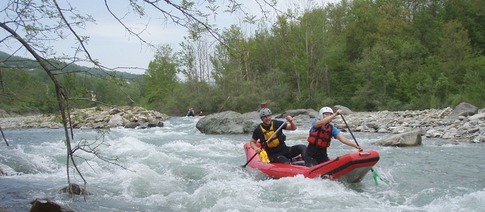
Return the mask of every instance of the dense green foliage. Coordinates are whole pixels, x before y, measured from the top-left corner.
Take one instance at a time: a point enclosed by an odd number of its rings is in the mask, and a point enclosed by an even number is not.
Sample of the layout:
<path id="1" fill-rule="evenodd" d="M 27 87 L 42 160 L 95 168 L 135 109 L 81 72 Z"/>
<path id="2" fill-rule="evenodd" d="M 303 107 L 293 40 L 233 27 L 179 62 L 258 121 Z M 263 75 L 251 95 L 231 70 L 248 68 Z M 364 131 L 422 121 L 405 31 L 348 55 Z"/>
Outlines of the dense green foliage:
<path id="1" fill-rule="evenodd" d="M 4 53 L 0 53 L 0 61 L 3 61 L 0 70 L 1 87 L 0 88 L 0 109 L 10 112 L 17 113 L 29 113 L 31 112 L 54 113 L 58 112 L 58 103 L 55 94 L 54 86 L 47 74 L 32 60 L 16 57 L 11 57 Z M 94 106 L 98 104 L 117 105 L 133 105 L 132 101 L 136 102 L 140 101 L 141 96 L 140 91 L 140 87 L 144 82 L 139 80 L 141 76 L 123 73 L 111 73 L 109 75 L 102 71 L 74 65 L 71 65 L 56 73 L 60 82 L 62 83 L 69 95 L 69 106 L 73 108 L 84 108 Z"/>
<path id="2" fill-rule="evenodd" d="M 145 83 L 144 96 L 144 102 L 143 104 L 152 109 L 164 110 L 171 109 L 165 105 L 178 107 L 175 105 L 170 103 L 176 99 L 174 92 L 177 86 L 177 66 L 175 63 L 175 58 L 170 47 L 164 45 L 157 53 L 154 60 L 150 62 L 147 70 L 144 76 Z"/>
<path id="3" fill-rule="evenodd" d="M 225 31 L 223 36 L 226 43 L 218 46 L 211 60 L 214 66 L 213 76 L 215 83 L 207 93 L 213 95 L 209 100 L 212 104 L 212 111 L 226 110 L 247 111 L 255 109 L 260 101 L 269 101 L 270 107 L 279 111 L 290 108 L 318 108 L 324 105 L 342 104 L 356 110 L 398 110 L 452 107 L 461 102 L 468 102 L 480 107 L 485 107 L 485 94 L 481 91 L 485 89 L 484 43 L 485 39 L 485 5 L 484 1 L 460 0 L 360 0 L 358 1 L 343 1 L 339 4 L 329 5 L 324 8 L 314 8 L 295 18 L 280 16 L 278 20 L 270 29 L 262 28 L 258 30 L 249 38 L 243 38 L 239 27 L 233 27 Z M 198 105 L 193 102 L 189 102 L 185 105 Z"/>
<path id="4" fill-rule="evenodd" d="M 199 36 L 194 36 L 184 43 L 182 52 L 173 53 L 171 47 L 163 46 L 150 63 L 144 76 L 113 80 L 106 80 L 106 76 L 91 74 L 86 72 L 63 74 L 61 78 L 73 99 L 91 98 L 90 91 L 94 92 L 98 101 L 115 105 L 135 104 L 173 115 L 184 115 L 189 107 L 209 113 L 230 110 L 241 112 L 253 111 L 259 108 L 259 102 L 266 101 L 275 112 L 293 108 L 310 108 L 317 109 L 322 106 L 340 104 L 357 111 L 424 109 L 454 106 L 461 102 L 467 102 L 483 108 L 485 104 L 485 7 L 485 1 L 471 0 L 362 0 L 348 1 L 344 0 L 338 4 L 331 4 L 322 8 L 316 7 L 296 17 L 281 15 L 270 28 L 261 27 L 246 38 L 240 27 L 233 26 L 222 33 L 224 43 L 219 44 L 209 53 L 204 49 Z M 4 86 L 0 100 L 0 108 L 13 111 L 38 110 L 44 112 L 56 111 L 55 97 L 50 84 L 44 75 L 23 69 L 2 68 Z M 88 101 L 71 101 L 71 107 L 89 107 L 92 103 Z M 210 77 L 206 76 L 208 64 L 210 64 Z M 182 74 L 183 80 L 177 79 Z"/>

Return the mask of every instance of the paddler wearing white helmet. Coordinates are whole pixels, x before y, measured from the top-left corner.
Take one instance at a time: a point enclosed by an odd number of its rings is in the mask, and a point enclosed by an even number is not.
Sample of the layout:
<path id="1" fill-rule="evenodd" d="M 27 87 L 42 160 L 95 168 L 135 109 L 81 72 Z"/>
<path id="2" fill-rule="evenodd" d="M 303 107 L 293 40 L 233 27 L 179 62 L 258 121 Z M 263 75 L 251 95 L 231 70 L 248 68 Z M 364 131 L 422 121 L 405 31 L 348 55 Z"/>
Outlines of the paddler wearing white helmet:
<path id="1" fill-rule="evenodd" d="M 306 166 L 313 166 L 325 162 L 329 160 L 327 152 L 327 149 L 330 145 L 331 139 L 334 138 L 347 145 L 355 148 L 362 152 L 361 147 L 356 144 L 348 139 L 342 134 L 338 128 L 333 126 L 331 122 L 335 116 L 340 115 L 344 112 L 340 109 L 336 110 L 335 114 L 332 108 L 325 106 L 320 109 L 318 119 L 313 119 L 307 140 L 309 142 L 307 146 L 305 158 L 305 162 Z"/>

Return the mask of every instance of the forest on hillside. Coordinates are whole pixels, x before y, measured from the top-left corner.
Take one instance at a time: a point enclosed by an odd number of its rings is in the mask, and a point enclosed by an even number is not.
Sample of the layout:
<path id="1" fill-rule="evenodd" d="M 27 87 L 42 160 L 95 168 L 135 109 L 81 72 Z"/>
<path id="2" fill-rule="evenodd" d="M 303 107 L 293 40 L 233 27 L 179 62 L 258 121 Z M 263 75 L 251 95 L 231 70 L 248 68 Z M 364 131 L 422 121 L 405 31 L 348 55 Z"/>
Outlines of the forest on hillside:
<path id="1" fill-rule="evenodd" d="M 55 88 L 50 78 L 34 60 L 15 56 L 12 56 L 0 51 L 0 109 L 10 113 L 20 114 L 31 113 L 57 113 L 59 109 L 55 93 Z M 70 97 L 70 107 L 75 108 L 83 108 L 104 105 L 110 106 L 119 105 L 135 105 L 141 96 L 139 87 L 143 82 L 143 76 L 120 72 L 109 72 L 102 70 L 80 66 L 73 64 L 64 64 L 62 69 L 57 72 L 60 80 L 64 86 Z"/>
<path id="2" fill-rule="evenodd" d="M 80 108 L 101 104 L 112 105 L 136 105 L 155 110 L 171 115 L 184 115 L 189 107 L 209 113 L 231 110 L 241 112 L 255 111 L 261 102 L 265 100 L 274 111 L 279 112 L 287 109 L 304 108 L 317 109 L 325 105 L 344 105 L 355 111 L 406 110 L 452 107 L 462 102 L 467 102 L 481 108 L 485 107 L 485 18 L 485 2 L 477 0 L 344 0 L 339 3 L 313 7 L 301 12 L 295 11 L 280 15 L 275 23 L 260 23 L 258 28 L 248 36 L 241 27 L 235 25 L 223 31 L 222 42 L 211 48 L 204 33 L 194 34 L 181 43 L 182 50 L 176 52 L 169 45 L 161 45 L 143 76 L 117 77 L 92 74 L 78 67 L 73 71 L 58 73 L 70 96 L 69 107 Z M 2 57 L 0 61 L 0 76 L 1 82 L 0 109 L 20 113 L 37 111 L 47 113 L 56 112 L 58 107 L 53 86 L 45 74 L 21 66 L 7 65 L 11 57 Z M 94 93 L 96 102 L 91 101 Z"/>

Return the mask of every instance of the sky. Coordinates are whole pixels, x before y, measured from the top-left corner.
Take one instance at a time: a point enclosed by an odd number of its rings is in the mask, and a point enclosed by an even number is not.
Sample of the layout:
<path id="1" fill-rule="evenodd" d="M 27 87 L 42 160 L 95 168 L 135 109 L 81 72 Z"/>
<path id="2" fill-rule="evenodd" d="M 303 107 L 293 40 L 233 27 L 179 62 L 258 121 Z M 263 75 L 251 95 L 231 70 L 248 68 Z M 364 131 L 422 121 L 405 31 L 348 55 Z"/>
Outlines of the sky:
<path id="1" fill-rule="evenodd" d="M 84 30 L 78 32 L 82 35 L 88 35 L 90 39 L 87 45 L 92 57 L 98 60 L 104 66 L 136 74 L 143 74 L 148 66 L 149 62 L 154 59 L 155 50 L 145 45 L 137 38 L 127 32 L 107 11 L 103 0 L 62 0 L 58 1 L 61 6 L 68 2 L 81 13 L 92 15 L 96 22 L 94 23 L 88 23 Z M 132 13 L 129 9 L 129 5 L 121 3 L 121 5 L 119 0 L 107 0 L 114 12 L 126 18 L 122 21 L 131 27 L 135 31 L 140 32 L 143 39 L 156 45 L 167 44 L 171 46 L 175 51 L 179 50 L 179 43 L 183 41 L 188 32 L 185 28 L 169 23 L 155 11 L 147 10 L 148 17 L 139 18 Z M 316 1 L 302 0 L 280 0 L 277 5 L 280 10 L 285 11 L 289 8 L 293 9 L 298 8 L 301 10 L 310 5 L 324 5 L 328 3 L 337 3 L 341 0 L 320 0 Z M 238 14 L 225 15 L 221 13 L 219 15 L 210 17 L 209 21 L 216 24 L 219 29 L 227 28 L 233 24 L 240 25 L 242 15 Z M 261 10 L 258 4 L 253 0 L 239 1 L 244 3 L 243 9 L 261 18 Z M 67 41 L 57 41 L 52 43 L 59 53 L 73 54 L 73 49 L 70 47 L 74 44 Z M 19 48 L 21 44 L 0 42 L 0 51 L 11 53 Z M 27 57 L 31 58 L 24 50 L 17 52 L 17 56 Z M 242 30 L 254 31 L 256 26 L 246 25 Z M 199 7 L 203 8 L 203 0 L 196 0 Z M 0 13 L 0 21 L 5 21 L 5 14 Z M 6 32 L 0 29 L 1 40 L 5 36 Z M 222 4 L 227 4 L 229 0 L 217 0 Z M 0 3 L 0 8 L 3 8 L 5 3 Z M 78 65 L 93 66 L 91 65 L 82 63 Z M 67 38 L 72 40 L 72 36 Z"/>

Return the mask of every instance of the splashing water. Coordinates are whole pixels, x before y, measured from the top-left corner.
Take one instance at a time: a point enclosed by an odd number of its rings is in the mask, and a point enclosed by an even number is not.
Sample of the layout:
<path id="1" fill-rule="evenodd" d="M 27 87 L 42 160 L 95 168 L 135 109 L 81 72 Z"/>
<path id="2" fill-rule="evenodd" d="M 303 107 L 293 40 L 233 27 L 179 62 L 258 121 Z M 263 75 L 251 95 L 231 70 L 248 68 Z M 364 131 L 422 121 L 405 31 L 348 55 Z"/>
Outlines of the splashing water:
<path id="1" fill-rule="evenodd" d="M 481 144 L 444 145 L 444 141 L 424 139 L 422 146 L 407 148 L 373 146 L 373 141 L 388 135 L 354 133 L 362 148 L 378 150 L 381 157 L 374 170 L 379 176 L 379 184 L 375 183 L 371 172 L 359 184 L 345 184 L 340 182 L 320 179 L 307 179 L 301 176 L 278 179 L 269 179 L 256 170 L 241 167 L 246 161 L 242 145 L 249 140 L 250 135 L 206 135 L 199 132 L 195 127 L 199 117 L 174 117 L 165 123 L 165 127 L 145 129 L 112 129 L 105 139 L 106 144 L 101 149 L 103 156 L 119 158 L 118 166 L 104 162 L 85 153 L 78 153 L 84 158 L 93 158 L 87 161 L 79 160 L 78 165 L 88 183 L 87 188 L 93 195 L 87 196 L 86 201 L 81 197 L 71 197 L 57 191 L 67 184 L 65 165 L 66 156 L 62 129 L 4 130 L 11 146 L 0 145 L 0 168 L 9 174 L 0 178 L 0 207 L 12 211 L 28 211 L 34 198 L 47 198 L 76 211 L 260 211 L 268 212 L 295 211 L 453 211 L 485 211 L 485 202 L 480 200 L 485 197 L 485 173 L 480 171 L 485 168 L 482 164 L 484 148 Z M 307 128 L 301 127 L 295 131 L 286 132 L 288 145 L 306 144 Z M 329 157 L 335 157 L 355 150 L 333 141 L 329 151 Z M 75 130 L 75 142 L 80 139 L 93 140 L 98 136 L 95 130 Z M 79 176 L 73 176 L 74 183 L 83 184 Z"/>

